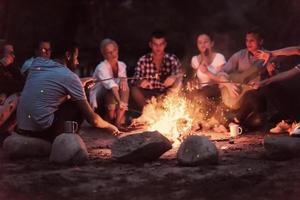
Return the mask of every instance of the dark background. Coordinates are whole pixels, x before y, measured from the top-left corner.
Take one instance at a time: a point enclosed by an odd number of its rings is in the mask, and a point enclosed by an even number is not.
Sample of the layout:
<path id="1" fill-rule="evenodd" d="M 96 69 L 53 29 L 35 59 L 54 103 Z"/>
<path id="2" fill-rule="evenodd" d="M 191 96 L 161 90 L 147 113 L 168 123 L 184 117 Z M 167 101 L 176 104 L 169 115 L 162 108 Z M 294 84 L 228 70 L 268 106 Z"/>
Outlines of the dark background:
<path id="1" fill-rule="evenodd" d="M 227 59 L 236 51 L 244 47 L 244 34 L 251 26 L 259 26 L 263 28 L 266 36 L 265 45 L 267 49 L 279 48 L 300 43 L 300 0 L 187 0 L 183 1 L 165 0 L 0 0 L 0 38 L 14 42 L 18 63 L 22 63 L 27 58 L 33 54 L 33 45 L 39 39 L 47 38 L 54 43 L 71 39 L 77 42 L 80 46 L 81 75 L 89 75 L 101 58 L 98 49 L 99 42 L 106 37 L 116 40 L 120 46 L 120 59 L 126 62 L 130 76 L 137 60 L 140 56 L 148 51 L 148 44 L 149 34 L 156 29 L 164 29 L 168 36 L 168 51 L 177 55 L 181 60 L 185 68 L 189 67 L 190 58 L 196 53 L 195 36 L 200 32 L 212 32 L 215 36 L 215 49 L 224 54 Z M 297 62 L 297 58 L 291 58 L 285 62 L 289 65 Z"/>

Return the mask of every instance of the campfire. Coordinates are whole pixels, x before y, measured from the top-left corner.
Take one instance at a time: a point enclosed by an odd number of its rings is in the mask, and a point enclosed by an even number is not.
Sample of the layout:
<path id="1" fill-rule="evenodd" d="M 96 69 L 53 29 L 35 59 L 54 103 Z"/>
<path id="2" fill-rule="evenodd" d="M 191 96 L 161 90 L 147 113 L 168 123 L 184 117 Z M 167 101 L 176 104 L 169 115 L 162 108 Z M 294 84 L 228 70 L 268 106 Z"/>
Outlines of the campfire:
<path id="1" fill-rule="evenodd" d="M 203 102 L 208 101 L 197 97 L 192 101 L 187 98 L 180 90 L 176 92 L 170 92 L 165 96 L 156 98 L 152 97 L 148 103 L 144 108 L 141 116 L 133 121 L 132 126 L 137 126 L 141 127 L 145 131 L 158 131 L 161 133 L 171 141 L 173 142 L 173 147 L 178 147 L 184 138 L 185 139 L 188 135 L 197 134 L 201 134 L 204 132 L 199 132 L 200 128 L 205 129 L 205 127 L 212 127 L 219 122 L 213 119 L 214 118 L 206 119 L 207 113 L 201 112 L 201 104 L 204 105 Z"/>

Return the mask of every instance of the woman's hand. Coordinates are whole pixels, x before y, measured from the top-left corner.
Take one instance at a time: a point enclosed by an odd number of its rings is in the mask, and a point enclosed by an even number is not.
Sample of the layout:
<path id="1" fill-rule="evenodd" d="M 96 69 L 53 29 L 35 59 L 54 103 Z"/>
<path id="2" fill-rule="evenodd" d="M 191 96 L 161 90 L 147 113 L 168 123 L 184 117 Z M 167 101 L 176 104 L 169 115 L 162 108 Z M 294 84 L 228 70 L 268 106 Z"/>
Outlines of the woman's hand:
<path id="1" fill-rule="evenodd" d="M 208 68 L 206 64 L 200 64 L 198 68 L 199 68 L 202 73 L 207 73 L 208 72 Z"/>

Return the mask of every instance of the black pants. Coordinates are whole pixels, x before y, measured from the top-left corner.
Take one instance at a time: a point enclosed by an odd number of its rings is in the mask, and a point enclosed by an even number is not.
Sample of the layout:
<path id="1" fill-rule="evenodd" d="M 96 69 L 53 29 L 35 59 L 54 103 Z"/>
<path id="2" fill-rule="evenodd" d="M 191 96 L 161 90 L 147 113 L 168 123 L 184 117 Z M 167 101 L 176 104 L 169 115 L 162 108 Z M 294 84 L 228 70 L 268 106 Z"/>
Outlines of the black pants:
<path id="1" fill-rule="evenodd" d="M 283 119 L 288 119 L 290 120 L 299 122 L 300 120 L 300 104 L 299 102 L 300 100 L 298 91 L 294 91 L 293 92 L 291 88 L 288 88 L 283 85 L 279 83 L 273 83 L 269 85 L 263 88 L 262 87 L 262 91 L 265 95 L 270 103 L 279 113 Z"/>
<path id="2" fill-rule="evenodd" d="M 7 95 L 13 94 L 13 93 L 22 91 L 25 81 L 25 79 L 21 74 L 19 70 L 16 66 L 10 66 L 4 67 L 0 66 L 0 93 L 4 93 Z"/>
<path id="3" fill-rule="evenodd" d="M 153 97 L 158 97 L 166 93 L 168 91 L 165 89 L 146 89 L 135 86 L 134 85 L 131 89 L 131 96 L 134 101 L 135 102 L 138 109 L 141 110 L 142 110 L 145 105 L 146 105 L 146 101 L 152 98 Z"/>
<path id="4" fill-rule="evenodd" d="M 82 114 L 75 103 L 76 102 L 68 101 L 64 103 L 59 107 L 59 109 L 53 114 L 55 115 L 54 120 L 51 126 L 45 130 L 44 131 L 40 131 L 34 132 L 35 131 L 20 130 L 20 128 L 17 132 L 22 135 L 44 139 L 48 141 L 52 142 L 55 138 L 56 137 L 64 132 L 64 125 L 65 121 L 75 121 L 78 123 L 79 127 L 83 121 L 83 117 Z"/>
<path id="5" fill-rule="evenodd" d="M 242 126 L 252 129 L 258 128 L 262 126 L 265 121 L 263 114 L 267 109 L 267 104 L 266 95 L 264 91 L 265 90 L 253 90 L 246 92 L 242 98 L 241 99 L 241 105 L 240 109 L 236 111 L 236 117 L 239 121 Z"/>

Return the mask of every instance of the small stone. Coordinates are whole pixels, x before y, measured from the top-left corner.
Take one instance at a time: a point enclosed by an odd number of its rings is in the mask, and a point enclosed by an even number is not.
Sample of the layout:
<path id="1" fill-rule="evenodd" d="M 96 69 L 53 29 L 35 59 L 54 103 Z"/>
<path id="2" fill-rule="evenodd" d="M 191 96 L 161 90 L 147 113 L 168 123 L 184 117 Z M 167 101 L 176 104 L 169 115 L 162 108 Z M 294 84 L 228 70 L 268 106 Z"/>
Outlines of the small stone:
<path id="1" fill-rule="evenodd" d="M 193 166 L 207 164 L 213 164 L 217 163 L 218 159 L 218 152 L 216 147 L 214 143 L 211 142 L 208 138 L 204 136 L 192 135 L 193 136 L 188 136 L 186 140 L 182 142 L 182 143 L 179 148 L 177 153 L 177 157 L 179 164 L 187 166 Z M 189 151 L 185 151 L 188 147 Z"/>
<path id="2" fill-rule="evenodd" d="M 78 134 L 64 133 L 56 137 L 52 145 L 52 148 L 50 156 L 50 161 L 53 162 L 63 164 L 82 164 L 87 161 L 88 157 L 88 154 L 87 149 L 85 144 L 81 138 Z"/>

